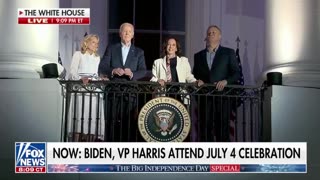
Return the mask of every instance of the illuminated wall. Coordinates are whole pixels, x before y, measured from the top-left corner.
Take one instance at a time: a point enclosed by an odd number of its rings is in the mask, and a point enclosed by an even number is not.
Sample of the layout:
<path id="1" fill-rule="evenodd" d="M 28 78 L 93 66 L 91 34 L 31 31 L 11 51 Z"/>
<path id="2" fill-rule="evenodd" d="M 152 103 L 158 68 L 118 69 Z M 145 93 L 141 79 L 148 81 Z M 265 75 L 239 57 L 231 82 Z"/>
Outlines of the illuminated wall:
<path id="1" fill-rule="evenodd" d="M 310 0 L 306 1 L 300 0 L 283 0 L 279 1 L 275 0 L 268 0 L 266 6 L 266 58 L 265 65 L 266 63 L 265 71 L 277 71 L 282 72 L 284 76 L 283 80 L 285 85 L 303 86 L 312 87 L 320 87 L 320 53 L 319 49 L 320 41 L 320 22 L 318 18 L 320 14 L 319 8 L 320 6 L 320 2 L 316 0 Z"/>

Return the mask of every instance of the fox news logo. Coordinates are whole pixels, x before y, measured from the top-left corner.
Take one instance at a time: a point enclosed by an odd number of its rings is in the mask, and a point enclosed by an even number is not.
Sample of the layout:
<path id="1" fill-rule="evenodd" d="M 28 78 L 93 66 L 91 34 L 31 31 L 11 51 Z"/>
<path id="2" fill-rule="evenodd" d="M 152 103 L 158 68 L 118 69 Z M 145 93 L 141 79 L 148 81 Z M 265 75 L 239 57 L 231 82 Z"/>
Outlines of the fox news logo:
<path id="1" fill-rule="evenodd" d="M 45 173 L 46 171 L 46 143 L 15 143 L 15 172 L 18 173 Z"/>

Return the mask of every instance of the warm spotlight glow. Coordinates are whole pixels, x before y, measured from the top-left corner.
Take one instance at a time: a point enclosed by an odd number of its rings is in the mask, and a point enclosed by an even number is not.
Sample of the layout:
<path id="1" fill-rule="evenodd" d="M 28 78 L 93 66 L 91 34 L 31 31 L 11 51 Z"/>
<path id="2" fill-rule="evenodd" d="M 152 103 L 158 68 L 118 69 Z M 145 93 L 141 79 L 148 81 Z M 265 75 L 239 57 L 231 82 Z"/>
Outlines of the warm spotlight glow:
<path id="1" fill-rule="evenodd" d="M 300 0 L 271 0 L 274 2 L 269 3 L 270 7 L 268 7 L 269 24 L 267 26 L 269 36 L 270 40 L 270 61 L 274 63 L 271 64 L 281 64 L 285 63 L 294 62 L 300 60 L 303 55 L 304 41 L 306 37 L 306 33 L 308 32 L 308 23 L 306 15 L 308 10 L 305 2 Z"/>

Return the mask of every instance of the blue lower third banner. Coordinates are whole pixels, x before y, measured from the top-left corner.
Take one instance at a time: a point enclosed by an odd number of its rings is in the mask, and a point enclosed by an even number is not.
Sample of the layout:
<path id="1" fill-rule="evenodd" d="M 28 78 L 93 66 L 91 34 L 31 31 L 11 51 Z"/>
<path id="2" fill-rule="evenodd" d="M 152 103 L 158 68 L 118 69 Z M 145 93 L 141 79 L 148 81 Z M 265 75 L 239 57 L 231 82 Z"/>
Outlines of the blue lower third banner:
<path id="1" fill-rule="evenodd" d="M 240 173 L 307 173 L 307 168 L 305 164 L 247 164 L 243 165 L 235 164 L 202 164 L 194 165 L 196 164 L 182 165 L 165 165 L 143 164 L 133 164 L 129 165 L 113 164 L 103 165 L 81 164 L 83 165 L 76 164 L 72 165 L 60 164 L 48 164 L 47 169 L 47 173 L 140 173 L 138 172 L 145 173 L 151 172 L 154 173 L 158 172 L 177 173 Z"/>

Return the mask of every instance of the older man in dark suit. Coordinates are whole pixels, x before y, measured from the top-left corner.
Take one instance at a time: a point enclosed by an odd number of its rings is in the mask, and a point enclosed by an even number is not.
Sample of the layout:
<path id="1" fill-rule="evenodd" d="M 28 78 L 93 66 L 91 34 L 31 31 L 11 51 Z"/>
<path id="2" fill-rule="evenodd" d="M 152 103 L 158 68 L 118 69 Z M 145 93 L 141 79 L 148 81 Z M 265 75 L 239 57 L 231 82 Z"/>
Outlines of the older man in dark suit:
<path id="1" fill-rule="evenodd" d="M 136 80 L 144 77 L 146 70 L 145 59 L 143 50 L 139 48 L 134 46 L 131 41 L 134 36 L 134 28 L 132 24 L 128 23 L 123 23 L 120 27 L 120 33 L 121 42 L 107 47 L 107 48 L 99 66 L 99 73 L 105 75 L 114 80 Z"/>
<path id="2" fill-rule="evenodd" d="M 240 72 L 238 64 L 236 59 L 236 55 L 234 50 L 220 45 L 221 37 L 221 31 L 219 27 L 214 25 L 208 27 L 207 31 L 207 35 L 206 39 L 207 45 L 206 49 L 202 50 L 194 55 L 194 64 L 193 73 L 196 79 L 201 79 L 204 83 L 208 83 L 215 84 L 217 90 L 222 91 L 227 84 L 236 84 L 240 76 Z M 207 107 L 204 111 L 200 109 L 200 128 L 204 130 L 205 133 L 202 134 L 200 138 L 201 141 L 214 141 L 214 133 L 216 137 L 216 141 L 229 141 L 229 123 L 227 110 L 228 102 L 223 100 L 222 98 L 216 98 L 208 97 L 205 101 Z M 214 125 L 215 133 L 212 130 Z"/>
<path id="3" fill-rule="evenodd" d="M 122 42 L 107 47 L 106 51 L 103 58 L 100 63 L 99 68 L 99 74 L 105 76 L 109 77 L 113 81 L 127 81 L 138 80 L 144 77 L 146 70 L 146 66 L 145 62 L 144 51 L 139 48 L 134 46 L 131 41 L 134 36 L 134 28 L 132 24 L 128 23 L 123 23 L 120 27 L 119 34 Z M 107 104 L 107 126 L 114 128 L 109 129 L 109 137 L 107 137 L 107 140 L 112 141 L 134 141 L 134 137 L 136 137 L 136 126 L 137 122 L 134 121 L 135 118 L 133 114 L 136 107 L 136 99 L 135 95 L 131 94 L 111 94 L 109 93 Z"/>

